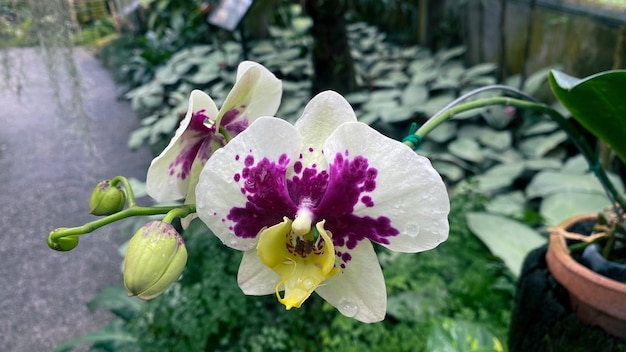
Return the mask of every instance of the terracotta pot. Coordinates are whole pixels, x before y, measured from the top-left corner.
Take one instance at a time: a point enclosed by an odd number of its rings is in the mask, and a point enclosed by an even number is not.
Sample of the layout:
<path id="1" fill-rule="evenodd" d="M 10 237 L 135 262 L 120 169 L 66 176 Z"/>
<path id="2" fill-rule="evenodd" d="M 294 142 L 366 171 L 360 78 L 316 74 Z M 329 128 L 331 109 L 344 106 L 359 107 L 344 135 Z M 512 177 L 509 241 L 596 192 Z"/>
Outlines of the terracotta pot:
<path id="1" fill-rule="evenodd" d="M 586 324 L 598 326 L 608 333 L 621 338 L 626 338 L 626 284 L 608 278 L 592 271 L 572 258 L 567 247 L 565 238 L 556 231 L 550 234 L 549 246 L 546 256 L 547 265 L 554 278 L 568 290 L 572 308 L 579 320 Z M 558 228 L 569 230 L 575 223 L 587 220 L 596 222 L 597 214 L 573 217 L 563 222 Z"/>

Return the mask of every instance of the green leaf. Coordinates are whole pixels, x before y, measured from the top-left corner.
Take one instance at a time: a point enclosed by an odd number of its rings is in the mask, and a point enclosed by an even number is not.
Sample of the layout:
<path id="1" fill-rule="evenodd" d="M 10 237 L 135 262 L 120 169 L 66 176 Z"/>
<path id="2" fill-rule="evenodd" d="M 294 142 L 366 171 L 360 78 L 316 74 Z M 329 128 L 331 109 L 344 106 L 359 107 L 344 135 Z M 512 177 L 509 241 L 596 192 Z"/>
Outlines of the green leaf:
<path id="1" fill-rule="evenodd" d="M 547 136 L 537 136 L 525 139 L 520 143 L 519 147 L 522 152 L 527 156 L 533 158 L 540 158 L 544 156 L 549 152 L 554 149 L 559 145 L 567 140 L 568 136 L 564 131 L 559 131 Z"/>
<path id="2" fill-rule="evenodd" d="M 574 174 L 586 174 L 590 169 L 588 164 L 585 158 L 581 153 L 568 159 L 567 159 L 561 171 L 565 173 Z"/>
<path id="3" fill-rule="evenodd" d="M 383 109 L 379 111 L 379 115 L 382 120 L 388 123 L 393 123 L 398 122 L 405 121 L 412 118 L 416 114 L 412 106 L 398 106 L 391 108 L 387 109 Z"/>
<path id="4" fill-rule="evenodd" d="M 105 308 L 124 320 L 127 321 L 134 317 L 137 313 L 141 305 L 141 302 L 135 298 L 132 298 L 127 295 L 126 290 L 123 285 L 118 285 L 116 286 L 112 286 L 106 287 L 102 290 L 92 299 L 87 304 L 88 309 L 92 312 L 99 308 Z"/>
<path id="5" fill-rule="evenodd" d="M 555 226 L 559 224 L 563 221 L 573 216 L 582 214 L 597 213 L 610 204 L 610 202 L 606 196 L 601 194 L 579 193 L 558 193 L 546 197 L 542 202 L 540 208 L 540 213 L 545 221 L 545 225 L 551 226 Z"/>
<path id="6" fill-rule="evenodd" d="M 440 64 L 442 64 L 451 59 L 460 56 L 465 53 L 466 49 L 464 46 L 458 46 L 450 49 L 448 49 L 437 52 L 434 58 Z"/>
<path id="7" fill-rule="evenodd" d="M 512 163 L 519 162 L 523 161 L 524 159 L 520 152 L 514 149 L 507 149 L 503 151 L 495 151 L 491 149 L 484 149 L 484 155 L 486 159 L 494 160 L 504 164 L 508 163 Z"/>
<path id="8" fill-rule="evenodd" d="M 433 168 L 439 173 L 446 178 L 451 182 L 456 182 L 462 179 L 465 173 L 463 168 L 453 163 L 442 161 L 438 161 L 434 160 L 432 164 Z"/>
<path id="9" fill-rule="evenodd" d="M 435 97 L 431 97 L 428 101 L 420 106 L 415 107 L 417 111 L 422 112 L 427 116 L 432 116 L 440 110 L 449 103 L 455 99 L 454 95 L 450 93 L 446 93 Z"/>
<path id="10" fill-rule="evenodd" d="M 110 343 L 115 342 L 129 344 L 136 344 L 136 338 L 125 331 L 125 327 L 122 321 L 118 320 L 110 323 L 101 329 L 88 333 L 78 338 L 66 342 L 58 346 L 54 350 L 54 352 L 68 352 L 78 346 L 86 344 L 103 343 Z"/>
<path id="11" fill-rule="evenodd" d="M 523 217 L 524 213 L 526 200 L 524 195 L 522 191 L 514 191 L 512 192 L 506 193 L 498 195 L 491 199 L 485 206 L 486 210 L 491 213 L 520 218 Z"/>
<path id="12" fill-rule="evenodd" d="M 478 136 L 479 142 L 484 145 L 493 149 L 500 151 L 511 147 L 512 140 L 512 136 L 510 131 L 501 131 L 487 130 L 482 134 Z"/>
<path id="13" fill-rule="evenodd" d="M 589 193 L 603 195 L 605 194 L 603 187 L 595 176 L 590 173 L 581 175 L 550 171 L 543 171 L 534 176 L 526 189 L 526 196 L 530 199 L 538 197 L 543 197 L 558 193 Z M 609 178 L 620 193 L 623 193 L 623 185 L 619 179 L 614 175 L 608 174 Z"/>
<path id="14" fill-rule="evenodd" d="M 502 352 L 505 350 L 502 342 L 487 329 L 483 326 L 473 322 L 447 318 L 443 318 L 433 322 L 427 341 L 427 351 L 436 352 L 457 352 L 461 351 L 466 352 L 474 351 L 487 352 Z"/>
<path id="15" fill-rule="evenodd" d="M 527 170 L 557 170 L 562 167 L 562 163 L 560 159 L 554 158 L 541 158 L 537 159 L 529 159 L 524 161 L 524 165 Z"/>
<path id="16" fill-rule="evenodd" d="M 155 76 L 157 80 L 166 85 L 168 85 L 176 83 L 181 78 L 179 74 L 176 74 L 173 70 L 173 69 L 172 65 L 165 65 L 156 70 L 156 72 Z"/>
<path id="17" fill-rule="evenodd" d="M 370 98 L 372 102 L 378 103 L 383 102 L 387 102 L 391 100 L 395 100 L 397 98 L 401 95 L 401 91 L 397 89 L 385 89 L 381 90 L 378 90 L 371 93 Z"/>
<path id="18" fill-rule="evenodd" d="M 534 124 L 523 130 L 522 136 L 530 136 L 547 133 L 557 130 L 560 126 L 555 122 L 550 120 L 548 121 L 541 121 Z"/>
<path id="19" fill-rule="evenodd" d="M 367 92 L 360 91 L 358 92 L 351 93 L 345 96 L 345 99 L 352 104 L 359 104 L 364 103 L 369 100 L 369 93 Z"/>
<path id="20" fill-rule="evenodd" d="M 482 115 L 486 122 L 492 127 L 498 129 L 503 129 L 512 121 L 512 117 L 508 115 L 505 107 L 501 106 L 491 106 L 483 109 Z"/>
<path id="21" fill-rule="evenodd" d="M 506 164 L 500 164 L 493 167 L 482 174 L 477 176 L 474 178 L 478 183 L 478 187 L 481 192 L 491 192 L 503 189 L 511 186 L 516 179 L 521 175 L 524 170 L 524 166 L 523 163 L 508 163 Z"/>
<path id="22" fill-rule="evenodd" d="M 497 68 L 497 65 L 493 63 L 482 63 L 474 66 L 466 70 L 463 76 L 466 80 L 493 73 Z"/>
<path id="23" fill-rule="evenodd" d="M 455 140 L 448 145 L 448 149 L 450 153 L 462 159 L 473 162 L 479 163 L 483 161 L 484 159 L 480 146 L 475 140 L 468 138 L 460 138 Z"/>
<path id="24" fill-rule="evenodd" d="M 407 86 L 404 90 L 401 96 L 401 100 L 402 104 L 407 105 L 412 105 L 414 106 L 419 104 L 423 104 L 428 98 L 429 92 L 425 85 L 412 83 Z"/>
<path id="25" fill-rule="evenodd" d="M 134 150 L 141 146 L 146 139 L 150 137 L 151 131 L 151 126 L 145 126 L 137 129 L 131 132 L 127 145 L 129 149 Z"/>
<path id="26" fill-rule="evenodd" d="M 438 126 L 430 132 L 427 136 L 428 139 L 434 141 L 438 143 L 444 143 L 454 137 L 457 131 L 457 125 L 453 122 L 449 121 L 445 123 Z"/>
<path id="27" fill-rule="evenodd" d="M 509 269 L 515 276 L 519 276 L 521 269 L 522 263 L 528 252 L 544 244 L 547 240 L 537 232 L 528 226 L 522 223 L 503 216 L 491 214 L 483 212 L 473 212 L 467 214 L 467 222 L 470 229 L 489 249 L 493 254 L 501 258 Z"/>
<path id="28" fill-rule="evenodd" d="M 446 303 L 444 298 L 448 295 L 444 282 L 439 286 L 431 287 L 431 291 L 427 292 L 403 292 L 397 295 L 389 297 L 387 307 L 388 314 L 401 321 L 423 321 L 432 318 L 446 308 Z"/>
<path id="29" fill-rule="evenodd" d="M 541 69 L 529 76 L 524 85 L 523 90 L 524 91 L 532 95 L 533 95 L 539 91 L 541 87 L 545 84 L 549 71 L 555 67 L 554 67 L 549 67 Z"/>
<path id="30" fill-rule="evenodd" d="M 437 77 L 437 70 L 430 68 L 431 69 L 426 69 L 418 71 L 412 74 L 411 79 L 411 83 L 418 84 L 425 84 L 433 80 Z M 426 60 L 419 60 L 418 63 L 421 64 Z"/>
<path id="31" fill-rule="evenodd" d="M 626 84 L 626 70 L 606 71 L 581 80 L 567 75 L 558 71 L 554 70 L 550 72 L 549 79 L 553 92 L 558 99 L 572 114 L 575 119 L 595 136 L 608 144 L 622 161 L 626 163 L 626 144 L 623 139 L 626 134 L 626 101 L 624 91 Z"/>

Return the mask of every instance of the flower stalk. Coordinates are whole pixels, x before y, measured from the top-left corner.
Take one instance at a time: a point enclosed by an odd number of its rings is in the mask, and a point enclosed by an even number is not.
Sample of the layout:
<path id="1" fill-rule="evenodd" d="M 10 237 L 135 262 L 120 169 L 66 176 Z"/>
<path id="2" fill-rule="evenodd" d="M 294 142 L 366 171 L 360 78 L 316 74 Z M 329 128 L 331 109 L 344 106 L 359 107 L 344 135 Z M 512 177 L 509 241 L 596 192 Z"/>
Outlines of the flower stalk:
<path id="1" fill-rule="evenodd" d="M 529 110 L 536 111 L 547 115 L 554 121 L 568 134 L 585 158 L 588 163 L 590 168 L 594 173 L 604 188 L 607 195 L 613 204 L 617 203 L 622 209 L 626 209 L 626 202 L 614 186 L 601 166 L 598 157 L 585 139 L 581 132 L 556 110 L 544 104 L 525 100 L 508 97 L 491 97 L 459 104 L 434 115 L 414 133 L 422 139 L 429 133 L 442 123 L 463 112 L 484 107 L 498 105 L 514 107 Z M 411 141 L 405 141 L 404 143 L 411 147 L 415 147 Z"/>
<path id="2" fill-rule="evenodd" d="M 170 223 L 175 216 L 185 216 L 195 212 L 195 205 L 187 204 L 189 205 L 161 206 L 149 207 L 133 206 L 116 213 L 87 223 L 81 226 L 66 228 L 58 228 L 49 233 L 47 243 L 51 249 L 60 250 L 69 250 L 63 247 L 60 242 L 64 238 L 75 237 L 90 233 L 102 227 L 123 219 L 136 216 L 145 216 L 165 214 Z M 173 214 L 168 217 L 169 214 Z"/>
<path id="3" fill-rule="evenodd" d="M 116 187 L 118 183 L 121 183 L 124 189 L 127 201 L 127 207 L 130 208 L 136 206 L 136 201 L 135 197 L 134 192 L 129 182 L 126 177 L 122 176 L 117 176 L 112 179 L 109 182 L 112 187 Z"/>

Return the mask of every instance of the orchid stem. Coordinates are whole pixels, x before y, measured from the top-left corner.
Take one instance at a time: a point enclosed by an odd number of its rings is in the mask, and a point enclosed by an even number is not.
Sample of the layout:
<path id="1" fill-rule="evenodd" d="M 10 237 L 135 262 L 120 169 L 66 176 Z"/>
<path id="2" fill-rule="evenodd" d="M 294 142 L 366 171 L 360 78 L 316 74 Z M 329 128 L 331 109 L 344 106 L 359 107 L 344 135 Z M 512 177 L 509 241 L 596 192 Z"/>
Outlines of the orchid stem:
<path id="1" fill-rule="evenodd" d="M 475 100 L 463 103 L 458 102 L 478 93 L 472 92 L 456 100 L 447 106 L 441 111 L 433 116 L 414 133 L 422 139 L 429 133 L 439 125 L 460 113 L 482 107 L 497 105 L 509 106 L 523 109 L 536 111 L 547 115 L 561 127 L 570 137 L 586 159 L 591 169 L 595 174 L 604 188 L 607 195 L 613 204 L 618 203 L 622 209 L 626 209 L 626 202 L 616 189 L 599 163 L 598 157 L 594 152 L 578 129 L 573 125 L 556 110 L 542 103 L 507 97 L 494 97 Z M 492 89 L 513 90 L 500 86 L 493 86 Z M 403 142 L 410 147 L 415 147 L 411 141 Z M 515 92 L 529 99 L 524 93 Z M 480 92 L 487 90 L 483 89 Z"/>
<path id="2" fill-rule="evenodd" d="M 136 206 L 136 201 L 135 197 L 134 192 L 128 180 L 123 176 L 117 176 L 112 179 L 111 180 L 109 184 L 114 187 L 116 187 L 118 183 L 120 183 L 121 182 L 123 186 L 125 191 L 128 204 L 127 203 L 128 208 L 132 208 Z"/>
<path id="3" fill-rule="evenodd" d="M 193 204 L 189 204 L 189 205 L 182 206 L 177 208 L 175 208 L 168 212 L 162 221 L 171 224 L 171 223 L 174 219 L 179 217 L 182 218 L 187 216 L 190 214 L 195 212 L 195 208 L 197 207 Z"/>
<path id="4" fill-rule="evenodd" d="M 168 214 L 176 210 L 180 210 L 180 214 L 190 215 L 188 214 L 195 212 L 195 205 L 176 205 L 174 206 L 168 206 L 146 207 L 133 206 L 116 213 L 85 224 L 81 226 L 69 228 L 59 228 L 54 230 L 49 234 L 47 242 L 50 248 L 54 249 L 58 248 L 57 244 L 59 239 L 66 237 L 78 236 L 90 233 L 104 226 L 123 219 L 135 216 L 145 216 L 163 214 Z"/>

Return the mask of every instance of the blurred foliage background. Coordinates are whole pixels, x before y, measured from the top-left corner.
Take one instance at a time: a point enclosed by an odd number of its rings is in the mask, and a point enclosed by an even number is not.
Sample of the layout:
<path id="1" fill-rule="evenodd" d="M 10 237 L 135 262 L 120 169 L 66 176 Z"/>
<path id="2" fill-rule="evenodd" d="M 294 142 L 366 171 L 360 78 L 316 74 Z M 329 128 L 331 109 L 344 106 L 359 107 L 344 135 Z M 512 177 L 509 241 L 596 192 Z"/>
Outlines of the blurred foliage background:
<path id="1" fill-rule="evenodd" d="M 221 6 L 218 0 L 49 0 L 0 0 L 0 53 L 4 48 L 37 45 L 52 56 L 61 51 L 70 58 L 72 45 L 81 45 L 96 53 L 118 83 L 119 98 L 128 100 L 141 120 L 141 127 L 133 132 L 128 143 L 130 150 L 147 144 L 157 156 L 170 139 L 186 111 L 190 91 L 201 88 L 220 105 L 233 84 L 238 63 L 247 58 L 265 65 L 283 81 L 284 96 L 278 116 L 294 122 L 315 90 L 332 88 L 343 92 L 361 120 L 396 140 L 406 136 L 411 123 L 423 123 L 452 100 L 478 87 L 503 82 L 552 103 L 544 81 L 549 68 L 559 67 L 580 75 L 610 68 L 615 54 L 622 21 L 618 11 L 598 26 L 596 8 L 587 6 L 587 16 L 573 16 L 568 8 L 548 12 L 517 1 L 491 0 L 434 1 L 430 0 L 306 0 L 302 3 L 284 0 L 256 0 L 235 32 L 209 25 L 207 18 Z M 86 343 L 93 350 L 124 351 L 364 351 L 505 351 L 517 274 L 525 253 L 546 239 L 539 233 L 573 213 L 596 210 L 608 202 L 581 157 L 558 126 L 539 115 L 494 106 L 462 114 L 429 135 L 419 153 L 428 156 L 451 189 L 450 239 L 434 250 L 414 255 L 396 254 L 377 247 L 389 294 L 388 319 L 378 324 L 362 324 L 345 317 L 314 295 L 302 309 L 287 311 L 272 297 L 246 297 L 235 284 L 240 253 L 226 249 L 198 220 L 183 234 L 191 257 L 180 281 L 156 300 L 142 302 L 126 297 L 123 286 L 108 287 L 90 303 L 90 309 L 109 309 L 116 317 L 104 328 L 57 347 L 62 352 Z M 535 240 L 520 244 L 507 238 L 507 230 L 523 228 Z M 494 255 L 489 249 L 489 238 L 511 242 L 511 252 Z M 610 172 L 622 191 L 624 168 L 618 161 L 610 161 Z M 137 219 L 126 223 L 129 236 L 147 220 Z M 5 76 L 11 73 L 7 55 L 2 55 Z M 547 53 L 543 45 L 554 46 L 557 54 Z M 484 233 L 485 223 L 499 232 Z M 329 58 L 328 53 L 342 58 L 338 63 Z"/>

